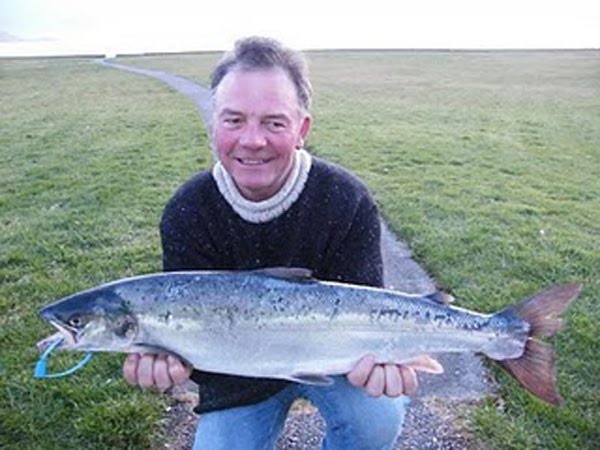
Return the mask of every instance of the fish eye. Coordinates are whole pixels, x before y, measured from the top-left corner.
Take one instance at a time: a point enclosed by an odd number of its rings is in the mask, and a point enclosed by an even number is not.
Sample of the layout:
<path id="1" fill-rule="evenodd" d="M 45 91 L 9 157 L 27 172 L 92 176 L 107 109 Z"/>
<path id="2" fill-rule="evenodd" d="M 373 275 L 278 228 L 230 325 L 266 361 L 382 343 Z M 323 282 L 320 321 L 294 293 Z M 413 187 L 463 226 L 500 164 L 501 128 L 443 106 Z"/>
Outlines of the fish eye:
<path id="1" fill-rule="evenodd" d="M 83 320 L 81 316 L 77 314 L 76 314 L 74 315 L 73 315 L 68 319 L 67 324 L 73 327 L 77 328 L 82 326 L 83 324 Z"/>

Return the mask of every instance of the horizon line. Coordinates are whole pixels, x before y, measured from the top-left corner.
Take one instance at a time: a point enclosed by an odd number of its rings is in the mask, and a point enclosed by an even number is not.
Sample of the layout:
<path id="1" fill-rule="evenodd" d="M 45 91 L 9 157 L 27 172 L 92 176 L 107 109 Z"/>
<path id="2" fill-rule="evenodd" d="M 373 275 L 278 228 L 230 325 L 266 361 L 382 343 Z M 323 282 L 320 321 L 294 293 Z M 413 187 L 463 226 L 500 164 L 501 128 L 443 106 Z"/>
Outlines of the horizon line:
<path id="1" fill-rule="evenodd" d="M 600 47 L 513 47 L 500 47 L 494 48 L 480 47 L 400 47 L 396 48 L 386 47 L 377 48 L 349 47 L 342 47 L 338 48 L 316 48 L 298 49 L 302 53 L 335 52 L 441 52 L 447 53 L 456 52 L 563 52 L 573 51 L 577 52 L 600 51 Z M 224 50 L 217 49 L 213 50 L 152 51 L 142 52 L 94 52 L 72 53 L 62 53 L 43 55 L 0 55 L 0 59 L 24 59 L 47 58 L 95 58 L 110 59 L 122 57 L 136 57 L 170 55 L 208 54 L 223 53 L 230 50 Z M 108 54 L 111 58 L 106 58 Z"/>

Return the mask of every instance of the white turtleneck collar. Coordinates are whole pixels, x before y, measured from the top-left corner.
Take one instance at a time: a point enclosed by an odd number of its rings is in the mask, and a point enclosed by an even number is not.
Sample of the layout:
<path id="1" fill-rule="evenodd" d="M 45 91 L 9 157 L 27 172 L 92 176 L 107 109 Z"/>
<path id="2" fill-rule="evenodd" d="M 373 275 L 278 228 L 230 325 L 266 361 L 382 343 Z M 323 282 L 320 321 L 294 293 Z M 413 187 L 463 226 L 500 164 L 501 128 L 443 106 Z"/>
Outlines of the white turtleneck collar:
<path id="1" fill-rule="evenodd" d="M 279 216 L 289 209 L 301 194 L 308 177 L 312 163 L 312 157 L 306 150 L 302 149 L 294 152 L 294 162 L 290 175 L 280 190 L 273 196 L 263 201 L 253 202 L 243 197 L 232 178 L 219 161 L 213 166 L 212 173 L 220 192 L 237 214 L 247 221 L 254 223 L 260 223 L 267 222 Z"/>

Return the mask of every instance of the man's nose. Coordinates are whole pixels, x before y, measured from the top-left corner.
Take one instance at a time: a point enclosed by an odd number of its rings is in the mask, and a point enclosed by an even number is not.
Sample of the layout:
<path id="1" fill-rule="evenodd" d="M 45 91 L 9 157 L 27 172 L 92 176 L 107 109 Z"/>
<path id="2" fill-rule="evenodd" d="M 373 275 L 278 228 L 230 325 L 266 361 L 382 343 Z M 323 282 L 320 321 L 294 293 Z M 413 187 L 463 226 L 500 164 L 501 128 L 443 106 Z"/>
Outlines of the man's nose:
<path id="1" fill-rule="evenodd" d="M 264 132 L 261 128 L 260 125 L 248 124 L 244 129 L 241 134 L 239 142 L 244 147 L 252 149 L 258 149 L 266 146 L 266 138 Z"/>

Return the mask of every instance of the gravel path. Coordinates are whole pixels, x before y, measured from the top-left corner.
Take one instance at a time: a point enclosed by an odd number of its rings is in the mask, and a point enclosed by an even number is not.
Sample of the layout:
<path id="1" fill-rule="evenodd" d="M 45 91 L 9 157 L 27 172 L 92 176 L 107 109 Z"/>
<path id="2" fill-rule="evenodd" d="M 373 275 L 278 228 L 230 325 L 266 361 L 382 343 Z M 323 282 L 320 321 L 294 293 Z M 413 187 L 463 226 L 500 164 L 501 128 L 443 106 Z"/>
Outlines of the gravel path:
<path id="1" fill-rule="evenodd" d="M 183 77 L 155 70 L 140 68 L 117 63 L 111 60 L 101 59 L 95 61 L 101 65 L 114 68 L 157 79 L 165 83 L 192 101 L 201 115 L 207 128 L 211 118 L 211 109 L 210 90 L 200 85 L 195 82 Z"/>
<path id="2" fill-rule="evenodd" d="M 394 448 L 398 450 L 411 449 L 443 450 L 458 449 L 483 449 L 470 432 L 469 412 L 476 403 L 493 391 L 494 386 L 487 371 L 478 356 L 462 355 L 444 355 L 440 358 L 446 373 L 439 375 L 421 375 L 419 393 L 414 399 L 409 409 L 402 433 Z M 426 294 L 436 291 L 435 284 L 422 267 L 415 262 L 407 245 L 395 236 L 382 221 L 382 251 L 384 262 L 384 279 L 386 287 L 409 293 Z M 192 410 L 197 401 L 194 383 L 173 390 L 171 397 L 171 405 L 165 412 L 161 433 L 164 438 L 166 449 L 190 449 L 197 419 Z M 297 401 L 291 408 L 284 430 L 278 442 L 278 450 L 316 450 L 321 448 L 325 425 L 317 409 L 305 401 Z M 211 115 L 210 90 L 185 78 L 163 72 L 124 65 L 105 60 L 97 60 L 102 65 L 158 79 L 164 82 L 193 101 L 208 127 Z"/>

